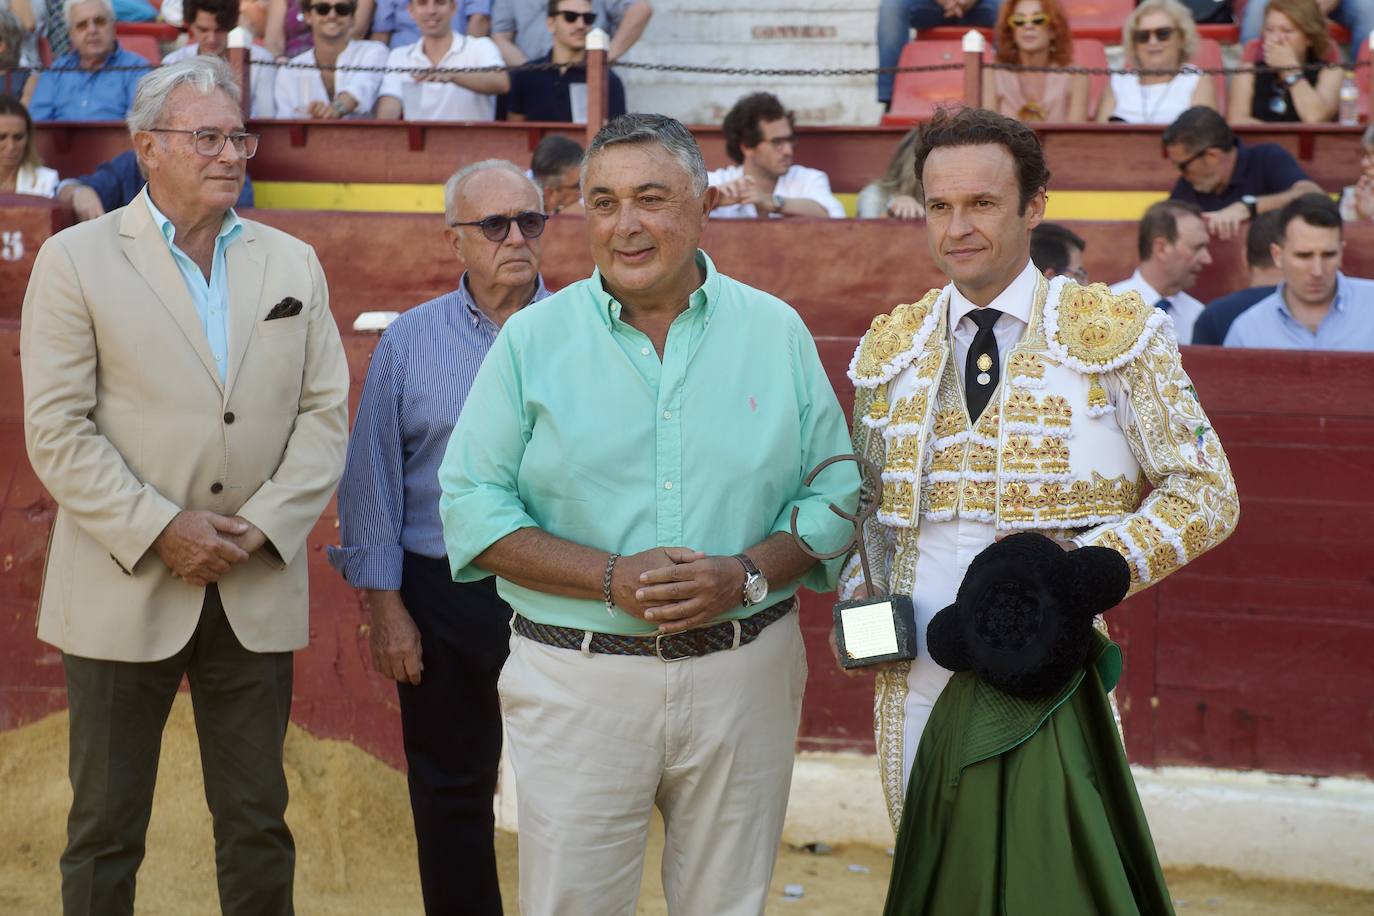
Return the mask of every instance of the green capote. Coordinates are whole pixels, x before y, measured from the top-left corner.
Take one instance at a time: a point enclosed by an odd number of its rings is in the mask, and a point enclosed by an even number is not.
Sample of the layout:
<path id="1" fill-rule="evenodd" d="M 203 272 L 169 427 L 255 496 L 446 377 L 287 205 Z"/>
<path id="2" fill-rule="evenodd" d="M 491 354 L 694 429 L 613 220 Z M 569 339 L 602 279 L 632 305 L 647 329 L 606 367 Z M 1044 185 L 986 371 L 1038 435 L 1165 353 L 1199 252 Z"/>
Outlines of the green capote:
<path id="1" fill-rule="evenodd" d="M 1080 671 L 1056 697 L 1037 701 L 1021 701 L 979 681 L 972 672 L 955 673 L 937 700 L 919 746 L 901 820 L 885 912 L 889 916 L 1149 916 L 1174 912 L 1106 695 L 1122 672 L 1120 650 L 1096 632 L 1091 665 Z"/>

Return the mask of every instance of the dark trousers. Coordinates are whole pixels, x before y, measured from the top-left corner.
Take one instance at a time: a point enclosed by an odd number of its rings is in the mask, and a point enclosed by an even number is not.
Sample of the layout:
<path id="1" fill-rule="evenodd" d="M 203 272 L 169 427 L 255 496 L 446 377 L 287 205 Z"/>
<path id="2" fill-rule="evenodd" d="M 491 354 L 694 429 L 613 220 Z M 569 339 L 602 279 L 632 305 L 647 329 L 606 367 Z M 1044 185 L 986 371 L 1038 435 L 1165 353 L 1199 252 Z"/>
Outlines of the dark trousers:
<path id="1" fill-rule="evenodd" d="M 420 633 L 423 670 L 420 685 L 397 684 L 425 911 L 430 916 L 501 916 L 502 909 L 495 857 L 493 804 L 503 736 L 496 682 L 509 650 L 511 608 L 497 595 L 494 578 L 475 583 L 453 583 L 447 560 L 405 554 L 401 596 Z"/>
<path id="2" fill-rule="evenodd" d="M 139 664 L 63 655 L 71 718 L 69 775 L 74 795 L 68 821 L 68 844 L 60 860 L 64 914 L 133 914 L 137 870 L 144 856 L 163 730 L 183 674 L 189 679 L 207 802 L 212 815 L 221 912 L 246 916 L 279 916 L 293 913 L 294 842 L 283 818 L 289 795 L 281 758 L 290 711 L 293 669 L 292 653 L 254 653 L 241 646 L 226 618 L 217 587 L 208 587 L 198 625 L 187 645 L 169 659 Z"/>

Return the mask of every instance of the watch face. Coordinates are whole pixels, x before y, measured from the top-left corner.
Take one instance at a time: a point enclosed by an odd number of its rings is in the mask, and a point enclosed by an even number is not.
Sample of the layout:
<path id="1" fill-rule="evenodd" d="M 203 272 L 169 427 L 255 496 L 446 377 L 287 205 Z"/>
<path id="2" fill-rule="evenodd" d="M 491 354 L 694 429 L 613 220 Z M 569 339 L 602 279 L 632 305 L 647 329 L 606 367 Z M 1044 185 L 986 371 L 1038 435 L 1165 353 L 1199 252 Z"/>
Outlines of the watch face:
<path id="1" fill-rule="evenodd" d="M 766 596 L 768 592 L 768 584 L 766 579 L 761 575 L 750 578 L 745 587 L 745 596 L 751 604 L 757 603 L 763 600 Z"/>

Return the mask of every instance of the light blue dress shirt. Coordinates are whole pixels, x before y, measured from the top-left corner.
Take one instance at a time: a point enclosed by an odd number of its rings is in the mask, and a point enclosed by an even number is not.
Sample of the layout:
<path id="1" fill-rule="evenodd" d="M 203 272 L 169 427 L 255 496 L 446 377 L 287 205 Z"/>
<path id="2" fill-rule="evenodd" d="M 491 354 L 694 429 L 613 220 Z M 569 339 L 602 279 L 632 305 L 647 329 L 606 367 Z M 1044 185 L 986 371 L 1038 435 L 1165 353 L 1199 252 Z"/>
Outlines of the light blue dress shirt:
<path id="1" fill-rule="evenodd" d="M 175 244 L 175 225 L 155 206 L 150 193 L 145 195 L 150 212 L 164 239 L 192 298 L 204 330 L 222 383 L 226 380 L 227 354 L 227 317 L 228 297 L 225 249 L 237 239 L 242 231 L 242 224 L 232 208 L 227 211 L 216 239 L 210 278 L 206 280 L 199 266 Z"/>
<path id="2" fill-rule="evenodd" d="M 1293 316 L 1283 297 L 1285 285 L 1281 283 L 1274 293 L 1259 301 L 1235 319 L 1224 340 L 1224 346 L 1277 349 L 1335 350 L 1374 352 L 1374 280 L 1351 278 L 1338 272 L 1335 300 L 1314 333 Z"/>
<path id="3" fill-rule="evenodd" d="M 49 71 L 40 74 L 29 109 L 33 121 L 68 121 L 123 120 L 133 101 L 138 80 L 150 70 L 151 66 L 145 58 L 117 46 L 112 53 L 100 67 L 93 71 L 81 70 L 77 53 L 71 52 L 54 60 Z"/>

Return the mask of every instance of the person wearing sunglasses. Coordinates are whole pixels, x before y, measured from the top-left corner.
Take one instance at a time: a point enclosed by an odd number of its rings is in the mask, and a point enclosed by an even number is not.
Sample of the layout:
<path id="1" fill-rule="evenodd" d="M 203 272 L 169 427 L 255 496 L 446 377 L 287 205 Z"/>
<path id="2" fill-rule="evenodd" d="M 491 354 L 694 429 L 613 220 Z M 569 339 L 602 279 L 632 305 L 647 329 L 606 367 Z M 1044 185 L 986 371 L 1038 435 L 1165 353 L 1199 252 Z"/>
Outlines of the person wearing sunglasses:
<path id="1" fill-rule="evenodd" d="M 1338 66 L 1325 66 L 1341 62 L 1340 50 L 1329 37 L 1325 19 L 1315 0 L 1269 0 L 1266 7 L 1262 40 L 1246 44 L 1241 61 L 1248 67 L 1232 76 L 1227 112 L 1229 124 L 1237 125 L 1261 122 L 1320 123 L 1333 121 L 1337 114 L 1344 71 Z"/>
<path id="2" fill-rule="evenodd" d="M 544 57 L 552 51 L 553 37 L 545 22 L 550 13 L 548 0 L 492 0 L 492 33 L 507 63 L 513 66 Z M 653 13 L 650 0 L 592 0 L 595 27 L 605 30 L 611 37 L 608 52 L 609 62 L 617 61 L 639 40 Z"/>
<path id="3" fill-rule="evenodd" d="M 996 28 L 996 60 L 1011 69 L 993 69 L 983 84 L 983 107 L 1026 122 L 1078 123 L 1088 119 L 1090 82 L 1085 74 L 1071 74 L 1052 69 L 1017 69 L 1068 67 L 1072 62 L 1073 42 L 1065 15 L 1057 0 L 1009 0 L 999 11 Z"/>
<path id="4" fill-rule="evenodd" d="M 534 64 L 558 64 L 557 69 L 517 71 L 511 74 L 511 91 L 506 101 L 508 121 L 586 122 L 587 116 L 587 97 L 585 59 L 587 34 L 597 23 L 591 0 L 548 0 L 547 26 L 554 40 L 551 54 L 532 60 Z M 625 92 L 622 80 L 612 71 L 608 71 L 608 117 L 617 117 L 626 111 Z"/>
<path id="5" fill-rule="evenodd" d="M 1126 70 L 1113 73 L 1098 105 L 1097 120 L 1141 124 L 1170 124 L 1187 108 L 1200 105 L 1217 108 L 1215 81 L 1188 62 L 1196 53 L 1199 39 L 1196 25 L 1187 8 L 1176 0 L 1144 0 L 1127 18 L 1122 30 Z"/>
<path id="6" fill-rule="evenodd" d="M 132 144 L 148 175 L 147 184 L 128 206 L 53 235 L 38 252 L 23 308 L 21 357 L 27 450 L 35 473 L 57 504 L 38 617 L 38 638 L 60 649 L 69 705 L 72 799 L 61 869 L 65 913 L 131 913 L 154 798 L 162 733 L 184 677 L 189 683 L 207 804 L 212 814 L 218 899 L 229 916 L 289 916 L 293 911 L 295 843 L 285 817 L 289 791 L 282 755 L 292 705 L 293 653 L 309 643 L 309 551 L 306 546 L 343 470 L 348 428 L 349 372 L 320 263 L 312 247 L 277 229 L 240 217 L 233 209 L 259 137 L 245 130 L 237 79 L 228 64 L 209 54 L 155 69 L 141 80 L 127 119 Z"/>
<path id="7" fill-rule="evenodd" d="M 137 82 L 150 66 L 146 59 L 119 46 L 116 39 L 114 12 L 111 0 L 80 0 L 62 5 L 72 49 L 69 53 L 54 58 L 49 69 L 39 74 L 28 106 L 34 122 L 53 121 L 122 120 L 134 99 Z"/>
<path id="8" fill-rule="evenodd" d="M 227 60 L 229 48 L 229 33 L 238 26 L 240 14 L 240 0 L 185 0 L 183 7 L 187 44 L 163 57 L 163 64 L 174 64 L 201 54 L 214 56 Z M 247 49 L 250 61 L 251 117 L 256 118 L 272 118 L 275 114 L 275 82 L 279 74 L 272 55 L 266 48 L 256 44 L 248 44 Z"/>
<path id="9" fill-rule="evenodd" d="M 1234 133 L 1219 112 L 1204 106 L 1197 106 L 1186 111 L 1167 128 L 1162 137 L 1163 152 L 1178 170 L 1180 176 L 1171 190 L 1170 198 L 1190 202 L 1200 207 L 1209 231 L 1223 239 L 1240 237 L 1244 223 L 1260 213 L 1278 209 L 1303 193 L 1322 189 L 1310 179 L 1290 153 L 1277 143 L 1245 144 Z"/>
<path id="10" fill-rule="evenodd" d="M 414 44 L 392 49 L 386 63 L 389 70 L 382 80 L 377 108 L 377 118 L 434 121 L 492 121 L 496 112 L 496 96 L 509 92 L 510 82 L 507 72 L 463 72 L 463 68 L 499 67 L 503 65 L 501 54 L 491 38 L 461 35 L 451 29 L 455 0 L 409 0 L 408 10 L 421 30 L 421 39 Z"/>
<path id="11" fill-rule="evenodd" d="M 760 92 L 744 96 L 728 112 L 722 125 L 727 155 L 737 164 L 712 170 L 708 177 L 711 186 L 717 188 L 716 207 L 710 212 L 713 218 L 799 217 L 842 218 L 847 214 L 832 192 L 826 172 L 795 163 L 797 139 L 794 112 L 787 109 L 772 93 Z"/>
<path id="12" fill-rule="evenodd" d="M 301 69 L 283 69 L 276 77 L 275 105 L 278 118 L 338 119 L 343 118 L 368 118 L 373 115 L 383 76 L 380 68 L 384 67 L 389 53 L 384 43 L 367 40 L 354 40 L 351 35 L 357 8 L 354 0 L 314 0 L 306 6 L 306 15 L 314 38 L 313 47 L 292 59 L 293 64 L 301 65 Z M 351 69 L 355 68 L 379 68 L 374 71 Z"/>
<path id="13" fill-rule="evenodd" d="M 341 546 L 328 549 L 329 561 L 362 596 L 370 614 L 369 639 L 373 668 L 396 683 L 426 913 L 501 916 L 502 908 L 494 847 L 493 799 L 503 742 L 496 680 L 507 655 L 511 607 L 497 593 L 494 579 L 457 583 L 450 574 L 439 511 L 438 469 L 478 369 L 507 319 L 548 294 L 539 273 L 545 216 L 539 191 L 518 166 L 503 160 L 486 160 L 461 168 L 445 183 L 445 240 L 464 269 L 454 290 L 406 311 L 383 334 L 369 364 L 338 495 Z"/>

